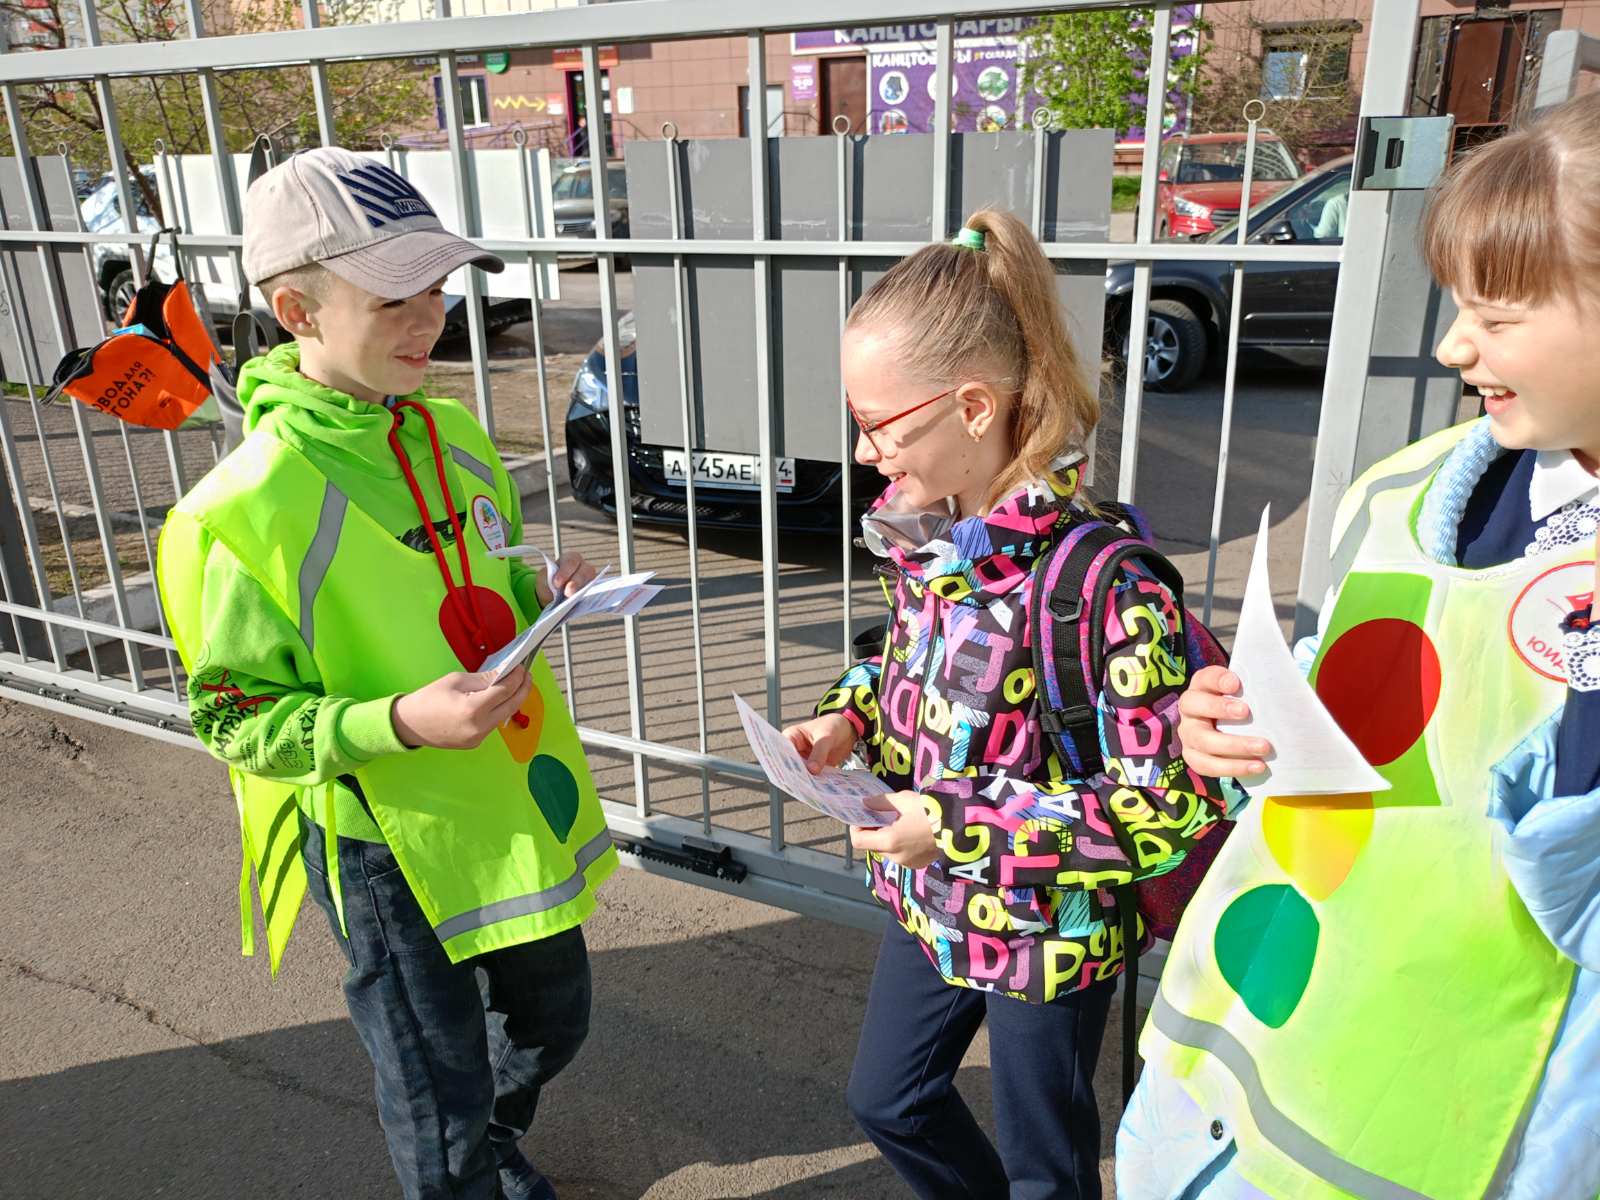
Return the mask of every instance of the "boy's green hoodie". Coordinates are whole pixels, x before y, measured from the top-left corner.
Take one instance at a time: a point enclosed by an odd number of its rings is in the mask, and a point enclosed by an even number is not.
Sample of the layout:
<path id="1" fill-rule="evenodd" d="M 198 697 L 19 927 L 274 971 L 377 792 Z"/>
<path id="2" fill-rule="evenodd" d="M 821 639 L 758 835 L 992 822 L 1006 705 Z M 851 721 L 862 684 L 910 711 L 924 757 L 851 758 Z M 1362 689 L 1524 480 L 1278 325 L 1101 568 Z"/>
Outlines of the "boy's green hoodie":
<path id="1" fill-rule="evenodd" d="M 389 715 L 396 696 L 328 695 L 295 625 L 224 545 L 213 540 L 206 553 L 203 584 L 202 643 L 187 690 L 194 731 L 208 750 L 233 766 L 265 778 L 310 786 L 334 780 L 339 835 L 378 843 L 384 838 L 351 789 L 354 769 L 381 756 L 406 752 Z M 389 411 L 312 381 L 299 372 L 299 346 L 290 342 L 244 365 L 238 387 L 246 435 L 277 436 L 300 452 L 357 506 L 418 554 L 433 554 L 417 507 L 388 437 L 393 424 Z M 400 439 L 443 545 L 451 549 L 455 537 L 440 495 L 432 449 L 423 422 L 409 421 L 400 426 Z M 491 464 L 497 501 L 511 544 L 520 542 L 522 530 L 520 498 L 497 457 Z M 514 559 L 510 562 L 513 596 L 528 622 L 540 613 L 535 572 Z M 393 595 L 380 580 L 372 580 L 372 637 L 382 638 L 386 605 L 417 602 L 421 598 Z M 446 463 L 453 505 L 464 529 L 471 521 L 456 464 Z"/>

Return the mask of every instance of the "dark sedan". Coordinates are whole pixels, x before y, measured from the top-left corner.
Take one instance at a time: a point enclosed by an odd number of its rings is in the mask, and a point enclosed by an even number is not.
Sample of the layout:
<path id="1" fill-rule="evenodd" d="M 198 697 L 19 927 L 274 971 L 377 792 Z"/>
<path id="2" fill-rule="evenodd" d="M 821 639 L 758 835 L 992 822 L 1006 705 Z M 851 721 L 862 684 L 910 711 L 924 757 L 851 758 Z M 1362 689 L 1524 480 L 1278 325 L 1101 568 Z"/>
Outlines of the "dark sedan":
<path id="1" fill-rule="evenodd" d="M 634 321 L 631 313 L 619 320 L 619 346 L 633 519 L 652 524 L 683 525 L 688 521 L 686 476 L 692 468 L 681 447 L 642 444 Z M 575 377 L 565 425 L 569 477 L 574 495 L 582 502 L 607 514 L 616 512 L 609 407 L 603 345 L 594 346 Z M 701 527 L 760 528 L 759 459 L 752 455 L 698 449 L 693 456 L 697 523 Z M 839 464 L 802 458 L 784 459 L 777 460 L 777 517 L 780 530 L 838 533 L 842 515 L 842 472 Z M 884 479 L 873 469 L 852 464 L 852 523 L 884 487 Z"/>
<path id="2" fill-rule="evenodd" d="M 1225 353 L 1233 290 L 1231 262 L 1159 262 L 1152 267 L 1151 300 L 1144 359 L 1145 386 L 1158 391 L 1182 391 Z M 1240 326 L 1240 350 L 1300 361 L 1326 358 L 1339 270 L 1337 262 L 1246 263 Z M 1255 244 L 1318 245 L 1342 244 L 1351 174 L 1350 159 L 1345 157 L 1301 178 L 1290 187 L 1257 205 L 1250 214 L 1248 241 Z M 1113 263 L 1106 274 L 1107 331 L 1118 358 L 1126 354 L 1133 263 Z M 1235 221 L 1198 240 L 1211 242 L 1233 240 L 1237 227 Z"/>

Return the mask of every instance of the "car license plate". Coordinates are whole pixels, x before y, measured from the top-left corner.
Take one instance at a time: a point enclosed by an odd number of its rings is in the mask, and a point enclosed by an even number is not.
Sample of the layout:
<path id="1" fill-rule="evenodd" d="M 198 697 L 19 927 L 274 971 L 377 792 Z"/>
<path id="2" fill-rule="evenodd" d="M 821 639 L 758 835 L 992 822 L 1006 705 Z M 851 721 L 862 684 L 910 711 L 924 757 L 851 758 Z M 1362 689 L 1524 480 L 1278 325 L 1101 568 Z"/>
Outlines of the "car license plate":
<path id="1" fill-rule="evenodd" d="M 739 490 L 759 490 L 761 483 L 761 461 L 759 456 L 695 450 L 693 458 L 694 480 L 696 485 Z M 682 450 L 663 449 L 663 468 L 668 484 L 675 486 L 686 487 L 688 470 L 687 456 Z M 775 491 L 792 492 L 795 482 L 795 459 L 779 457 L 776 461 Z"/>

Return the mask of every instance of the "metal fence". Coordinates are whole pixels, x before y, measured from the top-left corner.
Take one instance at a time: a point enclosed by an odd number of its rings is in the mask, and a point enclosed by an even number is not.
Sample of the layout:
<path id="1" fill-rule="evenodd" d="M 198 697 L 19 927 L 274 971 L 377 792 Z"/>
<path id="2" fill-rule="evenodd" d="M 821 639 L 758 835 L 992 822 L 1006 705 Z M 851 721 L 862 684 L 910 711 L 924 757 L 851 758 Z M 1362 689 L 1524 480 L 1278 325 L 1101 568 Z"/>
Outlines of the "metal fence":
<path id="1" fill-rule="evenodd" d="M 34 162 L 19 106 L 18 88 L 40 82 L 80 81 L 99 97 L 110 161 L 124 162 L 111 78 L 182 73 L 199 86 L 229 230 L 179 237 L 184 252 L 239 255 L 240 199 L 218 105 L 218 73 L 266 66 L 306 71 L 323 143 L 338 141 L 326 64 L 337 60 L 437 57 L 457 211 L 471 212 L 456 55 L 521 47 L 582 47 L 588 112 L 601 112 L 599 46 L 733 35 L 746 39 L 749 95 L 764 104 L 767 76 L 765 33 L 877 23 L 935 22 L 938 61 L 930 177 L 904 186 L 925 189 L 927 225 L 905 240 L 860 240 L 841 211 L 836 239 L 796 240 L 773 231 L 767 137 L 748 138 L 750 236 L 712 240 L 686 236 L 674 172 L 669 237 L 614 238 L 609 226 L 603 160 L 592 161 L 595 238 L 489 237 L 484 244 L 512 260 L 545 265 L 572 251 L 596 255 L 616 506 L 613 560 L 625 573 L 641 565 L 630 496 L 617 273 L 619 255 L 672 267 L 679 328 L 684 327 L 686 260 L 715 258 L 745 267 L 755 331 L 753 405 L 761 472 L 759 553 L 748 558 L 761 629 L 731 661 L 720 645 L 738 620 L 724 604 L 738 570 L 707 579 L 693 476 L 686 482 L 687 548 L 676 621 L 644 632 L 652 614 L 627 619 L 615 636 L 579 629 L 559 651 L 583 739 L 599 758 L 621 765 L 601 778 L 609 819 L 637 865 L 692 870 L 699 881 L 859 925 L 877 920 L 839 827 L 816 830 L 800 807 L 768 787 L 713 718 L 719 694 L 741 685 L 763 694 L 769 720 L 797 715 L 791 688 L 844 665 L 868 587 L 847 543 L 814 572 L 838 581 L 811 588 L 807 611 L 830 629 L 799 672 L 785 672 L 786 618 L 774 462 L 781 427 L 774 396 L 774 271 L 796 261 L 836 269 L 839 313 L 847 310 L 858 265 L 895 259 L 951 234 L 951 81 L 954 21 L 970 13 L 920 0 L 664 0 L 349 28 L 320 27 L 316 0 L 305 0 L 305 29 L 247 36 L 204 36 L 197 0 L 188 0 L 189 38 L 151 47 L 99 44 L 93 0 L 83 0 L 84 48 L 0 56 L 0 95 L 18 158 Z M 27 400 L 0 401 L 0 441 L 12 504 L 1 504 L 0 694 L 189 745 L 182 670 L 154 603 L 148 577 L 160 514 L 216 460 L 220 446 L 208 433 L 153 434 L 111 422 L 78 406 L 44 408 L 38 364 L 25 368 Z M 1045 241 L 1050 258 L 1097 271 L 1111 258 L 1135 261 L 1129 328 L 1146 327 L 1153 263 L 1174 260 L 1233 262 L 1236 296 L 1245 263 L 1338 262 L 1341 268 L 1300 583 L 1303 615 L 1321 604 L 1332 506 L 1371 447 L 1362 443 L 1376 315 L 1396 201 L 1390 192 L 1353 190 L 1344 245 L 1283 246 L 1238 240 L 1221 243 L 1155 243 L 1157 175 L 1173 4 L 1160 0 L 1149 9 L 1154 30 L 1136 241 Z M 62 272 L 103 242 L 127 246 L 139 282 L 148 269 L 142 244 L 125 233 L 87 233 L 52 220 L 43 167 L 17 172 L 21 202 L 0 234 L 4 313 L 20 343 L 27 323 L 49 327 L 63 346 L 75 339 Z M 1405 113 L 1419 0 L 1378 0 L 1370 20 L 1362 114 Z M 547 449 L 551 443 L 549 387 L 543 370 L 541 297 L 532 295 L 537 395 L 495 396 L 482 311 L 483 279 L 473 270 L 466 281 L 474 400 L 488 430 L 505 404 L 534 404 Z M 1229 470 L 1241 306 L 1232 306 L 1204 606 L 1210 610 Z M 1128 501 L 1155 484 L 1137 478 L 1145 401 L 1142 371 L 1131 369 L 1122 386 L 1115 494 Z M 558 554 L 577 537 L 549 454 L 544 465 L 548 533 Z M 1024 16 L 1102 6 L 1050 0 L 1013 0 L 1007 11 Z M 697 448 L 687 368 L 681 381 L 684 454 Z M 23 264 L 44 283 L 44 309 L 22 310 Z M 838 404 L 840 457 L 849 463 L 852 429 Z M 117 172 L 124 219 L 135 211 L 127 179 Z M 844 471 L 844 522 L 855 506 Z M 1045 141 L 1044 129 L 1013 135 Z"/>

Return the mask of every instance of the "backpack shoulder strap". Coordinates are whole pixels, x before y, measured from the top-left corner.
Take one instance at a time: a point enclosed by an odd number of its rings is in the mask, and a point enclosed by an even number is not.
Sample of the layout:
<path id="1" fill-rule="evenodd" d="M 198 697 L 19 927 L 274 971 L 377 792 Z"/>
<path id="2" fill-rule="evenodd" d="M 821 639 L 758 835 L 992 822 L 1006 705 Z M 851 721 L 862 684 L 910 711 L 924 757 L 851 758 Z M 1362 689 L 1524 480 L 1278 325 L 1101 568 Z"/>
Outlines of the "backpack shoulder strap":
<path id="1" fill-rule="evenodd" d="M 1135 557 L 1169 589 L 1180 607 L 1183 601 L 1182 576 L 1154 547 L 1120 527 L 1100 521 L 1085 521 L 1075 527 L 1036 564 L 1036 580 L 1028 616 L 1033 643 L 1041 725 L 1084 777 L 1100 773 L 1104 766 L 1099 747 L 1097 707 L 1105 663 L 1104 631 L 1112 587 L 1122 564 Z"/>

